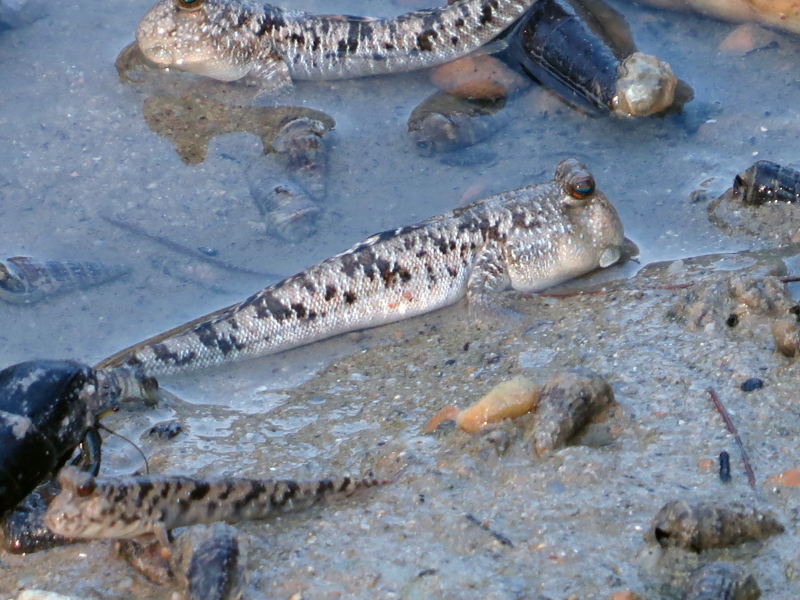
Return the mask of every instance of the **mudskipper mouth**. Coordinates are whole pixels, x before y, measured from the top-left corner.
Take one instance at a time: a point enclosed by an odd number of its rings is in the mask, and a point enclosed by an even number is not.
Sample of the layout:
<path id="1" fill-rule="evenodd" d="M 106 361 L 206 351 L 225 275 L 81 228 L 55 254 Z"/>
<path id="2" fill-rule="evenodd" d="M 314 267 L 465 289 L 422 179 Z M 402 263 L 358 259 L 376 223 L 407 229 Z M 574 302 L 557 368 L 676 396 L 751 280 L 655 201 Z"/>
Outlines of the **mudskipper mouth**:
<path id="1" fill-rule="evenodd" d="M 172 53 L 162 46 L 154 46 L 147 48 L 140 46 L 140 48 L 146 59 L 162 67 L 168 67 L 173 65 L 175 61 L 173 59 Z"/>

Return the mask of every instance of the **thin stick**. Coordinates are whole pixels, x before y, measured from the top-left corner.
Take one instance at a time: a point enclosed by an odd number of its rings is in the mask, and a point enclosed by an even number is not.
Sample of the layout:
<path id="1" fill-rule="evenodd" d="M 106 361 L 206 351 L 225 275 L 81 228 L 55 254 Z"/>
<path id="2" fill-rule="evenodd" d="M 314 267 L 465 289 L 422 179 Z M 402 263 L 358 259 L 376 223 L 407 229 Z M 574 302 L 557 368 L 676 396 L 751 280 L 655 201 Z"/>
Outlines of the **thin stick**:
<path id="1" fill-rule="evenodd" d="M 501 533 L 494 531 L 487 525 L 482 522 L 473 515 L 469 513 L 464 516 L 469 522 L 477 526 L 488 533 L 504 546 L 514 547 L 514 546 L 510 539 Z"/>
<path id="2" fill-rule="evenodd" d="M 147 238 L 168 248 L 178 253 L 189 256 L 197 260 L 202 261 L 222 269 L 229 271 L 273 279 L 283 279 L 283 277 L 275 273 L 258 271 L 240 267 L 219 259 L 213 258 L 164 237 L 152 234 L 136 224 L 118 219 L 117 218 L 100 214 L 100 218 L 113 225 L 136 235 Z"/>
<path id="3" fill-rule="evenodd" d="M 744 466 L 748 477 L 748 481 L 752 489 L 756 491 L 756 480 L 741 439 L 728 413 L 722 404 L 718 396 L 713 388 L 709 387 L 708 391 L 716 408 L 721 415 L 729 432 L 733 435 L 736 442 L 740 450 Z"/>

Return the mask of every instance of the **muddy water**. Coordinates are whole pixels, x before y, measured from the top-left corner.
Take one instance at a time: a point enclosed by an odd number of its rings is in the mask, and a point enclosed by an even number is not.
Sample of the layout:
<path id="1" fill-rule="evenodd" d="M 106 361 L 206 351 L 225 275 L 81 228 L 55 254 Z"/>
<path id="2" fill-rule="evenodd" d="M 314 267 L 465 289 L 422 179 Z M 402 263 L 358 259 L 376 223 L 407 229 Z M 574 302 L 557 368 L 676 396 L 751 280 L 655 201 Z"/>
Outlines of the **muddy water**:
<path id="1" fill-rule="evenodd" d="M 664 502 L 677 496 L 752 498 L 741 472 L 727 488 L 697 462 L 734 448 L 703 392 L 713 384 L 732 402 L 754 457 L 762 499 L 774 505 L 789 530 L 783 538 L 732 555 L 753 569 L 769 598 L 797 597 L 796 491 L 771 488 L 765 478 L 793 465 L 799 424 L 793 408 L 796 368 L 773 352 L 766 318 L 746 336 L 717 329 L 693 331 L 664 319 L 679 291 L 560 300 L 528 298 L 515 306 L 526 315 L 525 326 L 503 333 L 476 330 L 457 310 L 213 373 L 162 382 L 183 400 L 150 412 L 133 407 L 108 423 L 141 444 L 156 471 L 206 475 L 228 473 L 301 477 L 373 469 L 390 473 L 406 468 L 395 485 L 337 507 L 241 528 L 251 539 L 251 598 L 285 598 L 302 589 L 308 598 L 443 598 L 604 597 L 625 586 L 651 597 L 676 590 L 664 582 L 699 560 L 689 555 L 667 569 L 655 546 L 642 538 L 650 519 Z M 169 142 L 154 135 L 142 119 L 143 90 L 119 83 L 113 64 L 150 2 L 30 4 L 25 25 L 0 32 L 0 230 L 3 254 L 129 263 L 135 272 L 128 280 L 25 307 L 0 305 L 0 358 L 5 365 L 34 357 L 71 357 L 94 362 L 131 343 L 236 301 L 269 283 L 271 274 L 292 274 L 378 231 L 420 220 L 475 197 L 549 179 L 559 158 L 575 155 L 589 165 L 648 261 L 760 246 L 759 239 L 735 232 L 731 238 L 707 221 L 706 202 L 689 197 L 707 179 L 712 198 L 757 157 L 784 163 L 797 161 L 800 129 L 797 100 L 799 39 L 779 35 L 777 46 L 743 56 L 717 50 L 733 25 L 621 4 L 641 50 L 664 58 L 697 91 L 684 116 L 638 123 L 582 117 L 536 88 L 509 101 L 510 124 L 473 151 L 444 159 L 418 156 L 405 137 L 405 122 L 413 107 L 434 91 L 424 74 L 297 86 L 290 101 L 334 116 L 325 216 L 317 234 L 293 246 L 266 231 L 242 173 L 254 162 L 269 170 L 259 139 L 243 132 L 213 139 L 206 161 L 192 168 L 182 163 Z M 552 369 L 586 365 L 608 377 L 617 393 L 621 433 L 602 448 L 576 447 L 537 461 L 520 441 L 501 459 L 461 433 L 441 439 L 419 435 L 426 418 L 446 404 L 467 404 L 501 379 L 523 372 L 546 379 Z M 80 597 L 170 597 L 172 591 L 148 586 L 98 542 L 26 557 L 0 556 L 0 592 L 7 598 L 24 588 L 56 590 Z M 191 249 L 212 247 L 219 259 L 264 275 L 247 275 L 216 269 L 101 219 L 110 215 L 138 224 L 152 234 Z M 324 13 L 395 15 L 410 8 L 389 3 L 295 2 L 291 7 Z M 123 474 L 141 466 L 134 451 L 113 438 L 106 444 L 105 472 Z M 146 434 L 154 423 L 177 419 L 187 434 L 162 443 Z M 735 387 L 747 376 L 761 376 L 769 386 L 747 397 Z M 465 518 L 466 513 L 486 522 L 513 542 L 505 546 Z"/>

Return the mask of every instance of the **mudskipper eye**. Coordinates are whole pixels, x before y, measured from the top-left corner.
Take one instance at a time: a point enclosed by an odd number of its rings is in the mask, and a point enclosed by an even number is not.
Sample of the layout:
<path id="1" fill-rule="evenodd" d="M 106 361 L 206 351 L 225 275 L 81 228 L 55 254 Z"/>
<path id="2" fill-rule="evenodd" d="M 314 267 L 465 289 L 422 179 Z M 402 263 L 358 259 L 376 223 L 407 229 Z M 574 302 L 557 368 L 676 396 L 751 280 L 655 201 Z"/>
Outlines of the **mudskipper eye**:
<path id="1" fill-rule="evenodd" d="M 187 10 L 191 11 L 196 10 L 203 4 L 203 0 L 175 0 L 177 7 L 182 10 Z"/>
<path id="2" fill-rule="evenodd" d="M 85 477 L 81 479 L 81 480 L 76 487 L 76 492 L 79 497 L 86 497 L 91 495 L 95 491 L 96 487 L 96 482 L 94 478 L 90 476 Z"/>
<path id="3" fill-rule="evenodd" d="M 595 189 L 595 183 L 593 177 L 588 174 L 582 174 L 567 182 L 567 191 L 574 199 L 585 199 L 594 193 Z"/>

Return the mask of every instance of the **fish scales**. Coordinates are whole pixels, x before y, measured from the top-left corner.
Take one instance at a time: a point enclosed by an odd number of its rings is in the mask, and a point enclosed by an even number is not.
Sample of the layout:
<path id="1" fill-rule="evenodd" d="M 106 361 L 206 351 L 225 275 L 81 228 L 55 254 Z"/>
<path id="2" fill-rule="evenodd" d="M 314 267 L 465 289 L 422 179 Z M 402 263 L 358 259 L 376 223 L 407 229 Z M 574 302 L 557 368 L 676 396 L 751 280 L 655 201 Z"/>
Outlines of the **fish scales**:
<path id="1" fill-rule="evenodd" d="M 195 72 L 226 81 L 250 75 L 279 88 L 293 80 L 339 79 L 417 70 L 445 63 L 467 54 L 494 39 L 521 17 L 536 0 L 459 0 L 448 6 L 412 12 L 393 18 L 372 18 L 326 15 L 317 16 L 247 0 L 160 0 L 143 18 L 137 30 L 137 41 L 144 55 L 156 64 Z"/>
<path id="2" fill-rule="evenodd" d="M 151 533 L 158 535 L 175 528 L 221 521 L 229 523 L 266 518 L 282 513 L 301 511 L 323 501 L 349 496 L 388 482 L 372 478 L 358 479 L 343 477 L 305 481 L 237 478 L 197 479 L 180 476 L 155 476 L 112 479 L 96 479 L 74 467 L 67 467 L 61 471 L 59 478 L 62 489 L 50 505 L 44 521 L 54 533 L 75 539 L 130 538 Z"/>
<path id="3" fill-rule="evenodd" d="M 453 304 L 467 295 L 472 306 L 485 304 L 490 293 L 511 287 L 522 292 L 538 291 L 597 268 L 610 265 L 620 258 L 625 241 L 622 225 L 612 205 L 602 193 L 595 190 L 592 177 L 580 162 L 570 159 L 559 164 L 554 181 L 506 192 L 413 225 L 375 235 L 346 251 L 259 292 L 244 301 L 130 347 L 99 363 L 99 369 L 133 365 L 149 377 L 211 367 L 247 358 L 279 352 L 347 332 L 393 322 Z M 583 186 L 584 196 L 575 191 L 575 186 Z"/>

